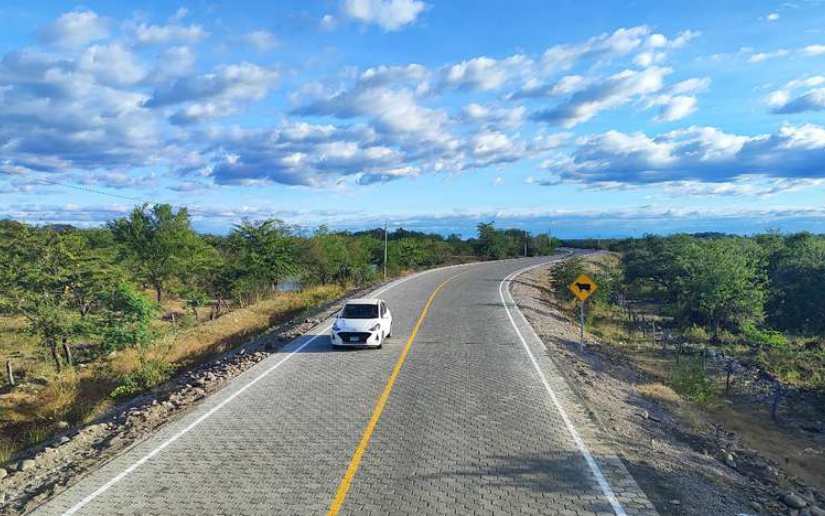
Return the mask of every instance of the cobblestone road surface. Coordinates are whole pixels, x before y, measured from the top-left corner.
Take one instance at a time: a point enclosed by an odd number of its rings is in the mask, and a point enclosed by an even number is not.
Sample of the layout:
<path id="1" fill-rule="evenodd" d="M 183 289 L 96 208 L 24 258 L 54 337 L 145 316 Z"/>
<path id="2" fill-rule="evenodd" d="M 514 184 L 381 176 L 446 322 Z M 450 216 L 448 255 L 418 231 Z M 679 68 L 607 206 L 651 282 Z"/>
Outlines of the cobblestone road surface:
<path id="1" fill-rule="evenodd" d="M 507 275 L 540 260 L 529 259 L 479 264 L 431 271 L 391 286 L 381 294 L 394 312 L 393 336 L 381 350 L 332 351 L 327 336 L 305 336 L 264 360 L 180 419 L 86 477 L 39 509 L 38 514 L 61 514 L 74 509 L 79 514 L 324 514 L 329 508 L 375 405 L 428 297 L 443 280 L 455 275 L 434 301 L 414 341 L 343 504 L 340 514 L 615 514 L 656 514 L 652 507 L 618 459 L 604 447 L 526 321 L 514 310 L 514 321 L 527 342 L 522 344 L 502 304 L 498 286 Z M 578 432 L 618 502 L 612 506 L 564 422 L 560 406 Z M 554 404 L 524 345 L 531 351 L 558 400 Z"/>

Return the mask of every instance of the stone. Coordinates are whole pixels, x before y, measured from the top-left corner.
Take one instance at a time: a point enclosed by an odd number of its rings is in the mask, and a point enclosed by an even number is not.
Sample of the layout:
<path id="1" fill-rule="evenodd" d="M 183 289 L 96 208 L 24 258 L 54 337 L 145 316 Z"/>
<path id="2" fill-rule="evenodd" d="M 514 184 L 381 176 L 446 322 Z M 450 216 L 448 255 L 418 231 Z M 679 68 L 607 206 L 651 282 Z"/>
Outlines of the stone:
<path id="1" fill-rule="evenodd" d="M 800 496 L 796 494 L 791 492 L 782 495 L 780 499 L 784 504 L 793 509 L 801 509 L 807 506 L 807 502 Z"/>
<path id="2" fill-rule="evenodd" d="M 760 503 L 755 501 L 751 501 L 749 505 L 755 512 L 760 513 L 764 510 L 763 505 Z"/>
<path id="3" fill-rule="evenodd" d="M 0 468 L 0 480 L 8 476 L 8 473 L 6 469 L 2 468 Z"/>
<path id="4" fill-rule="evenodd" d="M 18 465 L 18 471 L 22 472 L 29 471 L 35 467 L 36 465 L 36 461 L 31 459 L 25 459 L 27 460 L 22 460 Z"/>
<path id="5" fill-rule="evenodd" d="M 70 438 L 66 436 L 63 436 L 59 438 L 59 443 L 61 444 L 65 444 L 69 442 L 70 442 Z"/>
<path id="6" fill-rule="evenodd" d="M 57 426 L 57 428 L 61 430 L 65 430 L 69 428 L 69 423 L 65 421 L 58 421 Z"/>
<path id="7" fill-rule="evenodd" d="M 731 468 L 736 469 L 736 463 L 734 458 L 732 454 L 730 453 L 726 453 L 724 457 L 724 461 L 727 466 Z"/>

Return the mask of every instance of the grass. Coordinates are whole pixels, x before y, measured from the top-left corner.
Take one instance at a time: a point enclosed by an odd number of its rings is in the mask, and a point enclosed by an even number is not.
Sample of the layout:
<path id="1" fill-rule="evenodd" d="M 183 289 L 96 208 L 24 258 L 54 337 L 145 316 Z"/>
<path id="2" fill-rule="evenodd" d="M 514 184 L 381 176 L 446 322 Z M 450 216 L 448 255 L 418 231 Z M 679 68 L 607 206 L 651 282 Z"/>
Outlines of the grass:
<path id="1" fill-rule="evenodd" d="M 0 393 L 0 464 L 11 461 L 17 452 L 44 441 L 56 432 L 58 421 L 65 421 L 73 425 L 90 422 L 112 408 L 116 401 L 137 394 L 164 382 L 178 369 L 195 365 L 261 334 L 274 325 L 301 315 L 307 310 L 339 297 L 346 291 L 344 286 L 328 285 L 308 288 L 299 292 L 283 293 L 244 308 L 235 310 L 215 320 L 197 323 L 191 314 L 175 324 L 158 319 L 153 326 L 160 336 L 153 345 L 143 350 L 129 349 L 97 358 L 92 362 L 56 373 L 48 353 L 38 345 L 37 341 L 24 333 L 25 321 L 18 318 L 0 318 L 0 360 L 12 359 L 19 382 L 17 387 Z M 164 308 L 174 307 L 174 300 L 164 304 Z"/>

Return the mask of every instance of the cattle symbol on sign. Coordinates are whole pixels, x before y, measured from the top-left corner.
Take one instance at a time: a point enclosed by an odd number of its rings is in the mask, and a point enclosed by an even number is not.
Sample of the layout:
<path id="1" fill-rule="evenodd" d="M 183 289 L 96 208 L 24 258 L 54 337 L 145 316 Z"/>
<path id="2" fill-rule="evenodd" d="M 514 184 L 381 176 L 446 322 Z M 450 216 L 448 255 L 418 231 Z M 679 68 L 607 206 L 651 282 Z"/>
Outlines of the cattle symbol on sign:
<path id="1" fill-rule="evenodd" d="M 598 288 L 596 284 L 589 276 L 582 274 L 572 283 L 569 286 L 572 293 L 582 302 L 592 295 Z"/>

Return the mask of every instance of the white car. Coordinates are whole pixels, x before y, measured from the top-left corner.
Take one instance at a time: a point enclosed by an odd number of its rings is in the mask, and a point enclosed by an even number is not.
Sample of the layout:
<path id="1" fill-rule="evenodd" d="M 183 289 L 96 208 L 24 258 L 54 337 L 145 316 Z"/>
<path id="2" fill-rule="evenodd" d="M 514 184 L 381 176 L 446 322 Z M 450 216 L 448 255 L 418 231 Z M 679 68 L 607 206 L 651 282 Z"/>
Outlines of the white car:
<path id="1" fill-rule="evenodd" d="M 382 348 L 385 339 L 390 337 L 392 332 L 392 314 L 383 300 L 374 298 L 348 300 L 333 322 L 331 333 L 331 342 L 333 346 L 346 346 Z"/>

